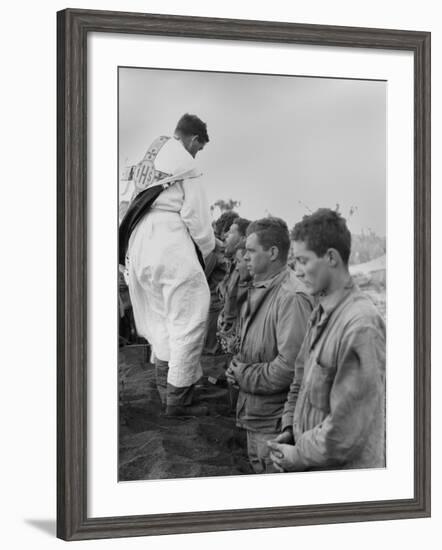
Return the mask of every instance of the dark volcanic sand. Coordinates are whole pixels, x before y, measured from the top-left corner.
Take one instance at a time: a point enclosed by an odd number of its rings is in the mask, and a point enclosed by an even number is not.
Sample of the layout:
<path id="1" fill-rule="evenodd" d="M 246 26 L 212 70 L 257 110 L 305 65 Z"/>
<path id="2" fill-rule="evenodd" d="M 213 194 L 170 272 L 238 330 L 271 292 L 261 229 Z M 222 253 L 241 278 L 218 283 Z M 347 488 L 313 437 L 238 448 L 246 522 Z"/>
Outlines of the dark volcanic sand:
<path id="1" fill-rule="evenodd" d="M 210 384 L 206 377 L 222 374 L 225 358 L 203 358 L 202 363 L 204 376 L 198 387 L 198 393 L 201 403 L 205 403 L 209 408 L 210 416 L 195 418 L 167 418 L 162 411 L 155 384 L 154 367 L 146 362 L 145 347 L 127 347 L 119 350 L 120 423 L 119 440 L 119 481 L 210 476 L 222 476 L 252 473 L 247 457 L 245 432 L 235 426 L 235 414 L 229 398 L 229 391 L 226 387 Z"/>

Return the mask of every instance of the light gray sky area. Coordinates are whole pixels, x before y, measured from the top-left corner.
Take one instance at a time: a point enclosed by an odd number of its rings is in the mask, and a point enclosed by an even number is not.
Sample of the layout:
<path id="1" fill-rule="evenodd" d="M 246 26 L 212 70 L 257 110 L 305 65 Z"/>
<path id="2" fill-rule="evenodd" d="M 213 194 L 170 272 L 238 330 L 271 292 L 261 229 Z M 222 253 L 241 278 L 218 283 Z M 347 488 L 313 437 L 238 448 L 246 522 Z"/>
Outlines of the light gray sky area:
<path id="1" fill-rule="evenodd" d="M 352 233 L 370 229 L 384 237 L 386 228 L 386 82 L 262 75 L 237 74 L 130 68 L 119 68 L 119 168 L 139 162 L 152 141 L 159 135 L 171 135 L 180 116 L 186 112 L 198 115 L 207 124 L 210 141 L 197 158 L 203 172 L 210 205 L 219 199 L 241 200 L 241 206 L 236 209 L 242 216 L 253 220 L 270 213 L 285 219 L 290 228 L 307 213 L 321 207 L 335 208 L 337 203 L 346 218 L 352 206 L 358 208 L 348 221 Z"/>

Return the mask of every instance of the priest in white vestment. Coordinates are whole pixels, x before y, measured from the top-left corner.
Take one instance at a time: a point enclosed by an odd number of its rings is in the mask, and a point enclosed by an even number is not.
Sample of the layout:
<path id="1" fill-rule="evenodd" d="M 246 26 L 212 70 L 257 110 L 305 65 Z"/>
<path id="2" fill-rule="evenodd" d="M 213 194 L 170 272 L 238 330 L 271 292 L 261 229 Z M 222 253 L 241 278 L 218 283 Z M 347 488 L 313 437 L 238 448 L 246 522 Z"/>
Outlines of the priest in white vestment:
<path id="1" fill-rule="evenodd" d="M 149 186 L 162 181 L 174 181 L 171 185 L 162 192 L 132 232 L 129 240 L 126 264 L 129 289 L 137 332 L 151 344 L 155 360 L 158 390 L 169 415 L 205 414 L 193 401 L 194 387 L 202 375 L 200 360 L 205 334 L 210 301 L 209 287 L 196 251 L 196 246 L 204 259 L 215 247 L 215 239 L 211 223 L 210 210 L 205 192 L 203 179 L 194 157 L 209 140 L 205 123 L 195 116 L 186 114 L 179 121 L 173 137 L 162 136 L 160 146 L 150 150 L 153 161 L 154 175 Z"/>

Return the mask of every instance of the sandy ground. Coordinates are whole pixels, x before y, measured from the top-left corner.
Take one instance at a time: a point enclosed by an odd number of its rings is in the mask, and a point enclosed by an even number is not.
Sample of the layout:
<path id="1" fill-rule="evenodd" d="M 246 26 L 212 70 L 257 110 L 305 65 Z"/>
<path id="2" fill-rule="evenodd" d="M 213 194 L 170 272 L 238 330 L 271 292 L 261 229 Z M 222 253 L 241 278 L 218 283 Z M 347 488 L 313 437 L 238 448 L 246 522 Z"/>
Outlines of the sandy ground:
<path id="1" fill-rule="evenodd" d="M 210 416 L 195 418 L 169 418 L 164 416 L 155 385 L 154 367 L 146 361 L 145 348 L 139 347 L 120 348 L 119 360 L 120 380 L 119 481 L 236 475 L 252 473 L 247 458 L 245 432 L 236 427 L 232 398 L 227 387 L 211 384 L 208 380 L 208 376 L 215 377 L 222 372 L 225 358 L 221 357 L 216 360 L 207 357 L 202 360 L 204 376 L 198 387 L 200 401 L 208 405 Z"/>

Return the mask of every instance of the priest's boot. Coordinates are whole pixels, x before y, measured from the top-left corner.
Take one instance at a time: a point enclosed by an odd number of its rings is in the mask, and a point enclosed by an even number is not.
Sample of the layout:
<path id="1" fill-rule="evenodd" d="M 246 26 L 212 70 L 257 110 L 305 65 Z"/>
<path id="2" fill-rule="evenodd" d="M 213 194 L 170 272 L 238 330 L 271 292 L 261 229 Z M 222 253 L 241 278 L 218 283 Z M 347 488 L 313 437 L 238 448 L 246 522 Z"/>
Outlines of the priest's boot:
<path id="1" fill-rule="evenodd" d="M 207 416 L 209 412 L 207 406 L 200 404 L 194 404 L 193 401 L 195 387 L 194 385 L 186 387 L 176 387 L 168 383 L 167 386 L 167 397 L 166 416 L 173 417 L 190 417 Z"/>
<path id="2" fill-rule="evenodd" d="M 155 358 L 154 364 L 155 366 L 155 371 L 156 385 L 160 398 L 163 407 L 166 407 L 167 401 L 167 386 L 168 366 L 168 362 Z"/>

